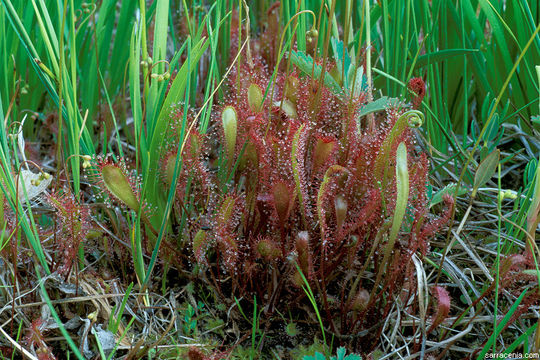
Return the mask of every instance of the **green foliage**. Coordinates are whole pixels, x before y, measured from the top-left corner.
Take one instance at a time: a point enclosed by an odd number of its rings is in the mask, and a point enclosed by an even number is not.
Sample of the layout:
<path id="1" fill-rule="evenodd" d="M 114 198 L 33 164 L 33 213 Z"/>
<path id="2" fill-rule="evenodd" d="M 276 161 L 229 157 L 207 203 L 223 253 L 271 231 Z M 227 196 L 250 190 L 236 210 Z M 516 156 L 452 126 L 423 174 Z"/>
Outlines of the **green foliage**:
<path id="1" fill-rule="evenodd" d="M 470 191 L 468 189 L 461 187 L 456 191 L 456 186 L 458 186 L 454 183 L 451 183 L 446 186 L 433 195 L 430 201 L 430 207 L 431 207 L 442 202 L 445 195 L 450 195 L 457 194 L 457 196 L 461 196 L 466 194 Z"/>
<path id="2" fill-rule="evenodd" d="M 497 167 L 499 164 L 500 152 L 497 148 L 496 150 L 492 152 L 480 163 L 476 172 L 474 180 L 473 191 L 471 195 L 474 198 L 479 188 L 483 186 L 492 178 L 495 173 Z"/>
<path id="3" fill-rule="evenodd" d="M 183 317 L 183 331 L 186 336 L 192 336 L 196 334 L 197 325 L 198 323 L 198 318 L 202 316 L 198 314 L 204 311 L 204 303 L 198 301 L 196 310 L 191 304 L 187 304 L 187 308 L 184 312 Z"/>
<path id="4" fill-rule="evenodd" d="M 313 339 L 313 343 L 307 346 L 303 345 L 299 345 L 295 348 L 290 351 L 289 354 L 291 359 L 296 359 L 303 360 L 307 356 L 314 356 L 315 353 L 324 353 L 325 349 L 324 343 L 323 345 L 318 338 Z"/>
<path id="5" fill-rule="evenodd" d="M 294 65 L 296 65 L 300 71 L 307 75 L 311 75 L 313 70 L 313 77 L 317 79 L 321 77 L 322 66 L 318 64 L 314 64 L 312 57 L 302 52 L 291 51 L 291 59 Z M 338 93 L 342 91 L 341 87 L 331 74 L 325 71 L 324 76 L 324 84 L 333 90 L 333 91 Z"/>
<path id="6" fill-rule="evenodd" d="M 330 360 L 362 360 L 361 356 L 357 354 L 352 354 L 346 355 L 346 349 L 343 347 L 339 347 L 336 352 L 336 356 L 334 356 L 330 357 Z M 323 354 L 319 352 L 318 352 L 314 354 L 316 355 L 310 356 L 305 356 L 304 355 L 303 360 L 327 360 L 327 357 Z"/>
<path id="7" fill-rule="evenodd" d="M 502 87 L 517 55 L 524 51 L 527 42 L 537 26 L 533 16 L 538 12 L 538 4 L 519 0 L 509 1 L 506 7 L 501 3 L 483 0 L 456 4 L 440 0 L 429 2 L 404 1 L 406 2 L 385 1 L 374 3 L 371 8 L 372 20 L 371 36 L 374 40 L 375 54 L 382 54 L 384 60 L 378 68 L 387 76 L 379 75 L 374 78 L 376 88 L 385 87 L 389 96 L 398 96 L 404 90 L 397 82 L 406 83 L 413 75 L 424 76 L 430 87 L 430 100 L 423 103 L 428 108 L 426 121 L 428 133 L 433 145 L 442 152 L 446 152 L 448 145 L 455 146 L 446 138 L 437 135 L 442 131 L 452 131 L 465 135 L 469 132 L 471 101 L 482 104 L 488 95 L 498 92 Z M 533 66 L 540 55 L 540 43 L 536 40 L 524 55 L 523 64 L 510 81 L 512 91 L 505 92 L 502 104 L 512 103 L 515 109 L 521 109 L 527 119 L 532 115 L 538 92 L 538 85 L 535 81 Z M 480 126 L 487 120 L 483 116 Z M 376 29 L 379 23 L 382 33 Z"/>

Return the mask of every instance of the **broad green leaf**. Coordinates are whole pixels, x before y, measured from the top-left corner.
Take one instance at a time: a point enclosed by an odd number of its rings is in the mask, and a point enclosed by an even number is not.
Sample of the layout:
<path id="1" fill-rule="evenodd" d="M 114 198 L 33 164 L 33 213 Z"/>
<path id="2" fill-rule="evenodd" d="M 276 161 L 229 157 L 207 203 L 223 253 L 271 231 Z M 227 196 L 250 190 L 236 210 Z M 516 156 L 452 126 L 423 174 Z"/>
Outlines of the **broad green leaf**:
<path id="1" fill-rule="evenodd" d="M 474 198 L 478 189 L 484 185 L 492 178 L 495 173 L 498 163 L 499 165 L 500 152 L 497 148 L 487 156 L 479 165 L 474 178 L 474 184 L 473 188 L 472 197 Z"/>
<path id="2" fill-rule="evenodd" d="M 344 360 L 346 352 L 346 349 L 343 347 L 339 347 L 336 354 L 337 356 L 337 360 Z"/>
<path id="3" fill-rule="evenodd" d="M 331 41 L 338 70 L 343 78 L 343 74 L 341 74 L 342 66 L 344 70 L 344 74 L 347 74 L 351 65 L 354 65 L 354 59 L 351 59 L 347 49 L 345 47 L 343 42 L 335 38 L 332 38 Z"/>
<path id="4" fill-rule="evenodd" d="M 447 194 L 452 195 L 456 192 L 456 186 L 458 186 L 454 183 L 452 183 L 437 192 L 433 197 L 430 202 L 430 208 L 439 203 L 443 201 L 443 196 Z M 460 187 L 457 192 L 457 196 L 465 195 L 469 190 L 465 188 L 461 187 Z"/>
<path id="5" fill-rule="evenodd" d="M 310 76 L 312 72 L 313 66 L 313 59 L 308 55 L 302 52 L 291 51 L 291 59 L 294 65 L 296 65 L 300 71 Z M 341 87 L 329 73 L 325 72 L 324 82 L 326 86 L 333 90 L 334 92 L 339 93 L 342 91 Z M 315 64 L 314 72 L 313 74 L 314 78 L 319 78 L 321 75 L 321 65 Z"/>
<path id="6" fill-rule="evenodd" d="M 367 115 L 371 113 L 384 110 L 389 107 L 393 107 L 399 105 L 399 99 L 395 98 L 391 98 L 384 96 L 374 101 L 369 103 L 362 107 L 358 115 L 360 117 Z"/>

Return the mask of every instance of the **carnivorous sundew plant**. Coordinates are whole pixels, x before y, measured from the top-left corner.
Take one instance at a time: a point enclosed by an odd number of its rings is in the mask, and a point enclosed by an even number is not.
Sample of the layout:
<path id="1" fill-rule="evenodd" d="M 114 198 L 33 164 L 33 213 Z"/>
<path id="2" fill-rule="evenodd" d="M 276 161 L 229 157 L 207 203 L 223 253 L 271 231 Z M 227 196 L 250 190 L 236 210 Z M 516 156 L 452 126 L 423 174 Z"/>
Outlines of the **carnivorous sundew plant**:
<path id="1" fill-rule="evenodd" d="M 213 132 L 203 135 L 196 132 L 190 134 L 176 193 L 177 212 L 203 221 L 191 222 L 186 233 L 178 236 L 189 237 L 194 260 L 223 299 L 258 299 L 268 319 L 277 313 L 302 309 L 306 303 L 305 286 L 314 289 L 322 312 L 324 327 L 341 342 L 350 343 L 354 348 L 369 351 L 380 333 L 385 316 L 397 300 L 405 302 L 415 295 L 413 256 L 426 254 L 429 248 L 429 240 L 448 219 L 453 200 L 445 196 L 446 210 L 437 220 L 431 218 L 427 208 L 426 185 L 429 166 L 426 155 L 416 150 L 414 132 L 422 124 L 423 114 L 402 104 L 391 106 L 377 115 L 373 126 L 368 126 L 358 114 L 367 103 L 366 90 L 348 97 L 346 91 L 336 92 L 294 68 L 288 72 L 281 70 L 272 76 L 271 67 L 257 51 L 242 54 L 250 58 L 232 71 L 224 101 L 213 110 Z M 164 184 L 169 186 L 176 150 L 162 164 Z M 202 142 L 209 144 L 210 156 L 201 156 Z M 197 188 L 190 199 L 186 197 L 185 188 Z"/>

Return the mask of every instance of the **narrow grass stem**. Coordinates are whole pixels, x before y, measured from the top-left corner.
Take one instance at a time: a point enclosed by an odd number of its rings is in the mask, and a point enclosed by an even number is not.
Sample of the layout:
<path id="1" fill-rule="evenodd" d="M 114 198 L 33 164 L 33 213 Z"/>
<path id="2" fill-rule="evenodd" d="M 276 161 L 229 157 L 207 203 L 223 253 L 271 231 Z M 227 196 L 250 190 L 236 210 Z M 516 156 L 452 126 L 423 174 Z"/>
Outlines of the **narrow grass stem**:
<path id="1" fill-rule="evenodd" d="M 461 185 L 469 164 L 471 163 L 474 154 L 484 134 L 487 130 L 489 125 L 491 122 L 504 93 L 513 76 L 525 54 L 533 42 L 540 31 L 540 23 L 531 36 L 515 62 L 504 83 L 498 95 L 486 121 L 471 150 L 461 171 L 457 184 L 456 189 L 453 195 L 454 199 L 457 199 L 459 189 Z M 448 244 L 451 234 L 452 225 L 455 218 L 455 206 L 452 210 L 449 226 L 450 229 L 447 234 L 446 244 Z M 438 284 L 441 272 L 442 265 L 438 270 L 435 283 Z M 441 266 L 444 262 L 445 258 L 443 254 L 441 261 Z"/>

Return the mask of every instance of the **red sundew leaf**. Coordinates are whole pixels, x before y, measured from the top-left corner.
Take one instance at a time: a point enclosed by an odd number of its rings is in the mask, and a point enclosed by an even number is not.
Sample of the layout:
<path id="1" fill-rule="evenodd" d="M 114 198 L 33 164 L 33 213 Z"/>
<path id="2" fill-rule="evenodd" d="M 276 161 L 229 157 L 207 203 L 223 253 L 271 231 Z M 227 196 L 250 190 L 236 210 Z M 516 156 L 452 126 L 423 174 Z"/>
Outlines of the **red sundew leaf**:
<path id="1" fill-rule="evenodd" d="M 191 346 L 187 354 L 188 360 L 219 360 L 224 359 L 227 357 L 227 353 L 216 351 L 208 355 L 205 355 L 201 350 L 194 346 Z"/>
<path id="2" fill-rule="evenodd" d="M 350 176 L 351 175 L 350 171 L 346 168 L 342 166 L 338 165 L 331 165 L 327 170 L 325 174 L 317 195 L 317 212 L 320 224 L 322 238 L 326 240 L 326 235 L 327 229 L 326 220 L 325 216 L 326 210 L 324 206 L 324 201 L 326 196 L 329 191 L 330 184 L 332 177 L 339 174 L 344 175 Z"/>
<path id="3" fill-rule="evenodd" d="M 448 316 L 450 310 L 451 300 L 449 294 L 446 289 L 440 286 L 435 286 L 432 291 L 434 296 L 437 300 L 437 311 L 432 324 L 426 333 L 429 333 L 435 328 L 443 322 Z"/>
<path id="4" fill-rule="evenodd" d="M 502 261 L 501 265 L 500 266 L 500 276 L 503 277 L 507 275 L 511 270 L 519 269 L 519 268 L 524 266 L 527 262 L 527 260 L 523 255 L 519 254 L 512 254 Z"/>
<path id="5" fill-rule="evenodd" d="M 318 136 L 316 141 L 315 146 L 313 153 L 313 172 L 317 172 L 319 168 L 326 164 L 331 155 L 334 151 L 336 147 L 337 142 L 335 138 L 331 137 L 326 137 Z"/>
<path id="6" fill-rule="evenodd" d="M 414 78 L 411 78 L 408 84 L 408 89 L 413 92 L 415 96 L 413 100 L 413 109 L 418 109 L 426 93 L 426 86 L 422 78 L 418 77 Z"/>
<path id="7" fill-rule="evenodd" d="M 336 239 L 342 239 L 348 234 L 350 234 L 356 230 L 361 227 L 372 223 L 376 223 L 380 216 L 381 200 L 381 196 L 380 192 L 376 189 L 370 189 L 367 193 L 365 198 L 365 202 L 363 206 L 357 211 L 356 215 L 347 222 L 339 232 Z"/>
<path id="8" fill-rule="evenodd" d="M 234 273 L 239 255 L 239 250 L 237 242 L 233 235 L 225 234 L 224 236 L 220 236 L 218 246 L 219 244 L 220 255 L 221 253 L 224 268 L 230 273 Z"/>
<path id="9" fill-rule="evenodd" d="M 55 216 L 57 236 L 55 238 L 56 245 L 61 255 L 59 258 L 63 266 L 58 270 L 62 273 L 68 272 L 77 258 L 79 247 L 86 239 L 91 227 L 91 212 L 88 206 L 80 203 L 69 189 L 66 189 L 62 192 L 54 192 L 46 197 L 47 202 L 55 209 Z"/>
<path id="10" fill-rule="evenodd" d="M 309 215 L 306 204 L 308 196 L 307 187 L 305 165 L 304 157 L 306 149 L 306 144 L 308 131 L 304 124 L 295 133 L 292 143 L 291 152 L 291 163 L 293 172 L 293 176 L 295 181 L 301 213 L 304 225 L 306 224 L 306 219 Z"/>
<path id="11" fill-rule="evenodd" d="M 195 258 L 199 265 L 206 263 L 206 252 L 208 247 L 207 240 L 207 233 L 203 230 L 199 230 L 196 234 L 193 240 L 192 245 Z"/>
<path id="12" fill-rule="evenodd" d="M 311 279 L 312 271 L 312 260 L 310 251 L 309 240 L 309 235 L 307 231 L 301 231 L 296 237 L 295 249 L 298 255 L 298 260 L 299 266 L 302 271 L 304 275 L 307 279 Z"/>
<path id="13" fill-rule="evenodd" d="M 250 108 L 252 112 L 257 113 L 261 112 L 264 99 L 263 96 L 263 92 L 261 88 L 261 87 L 254 83 L 251 83 L 247 91 L 247 97 L 249 108 Z"/>
<path id="14" fill-rule="evenodd" d="M 440 218 L 434 221 L 429 222 L 422 230 L 419 236 L 420 239 L 427 239 L 434 235 L 439 229 L 449 221 L 451 216 L 454 205 L 454 199 L 451 195 L 447 194 L 443 196 L 443 200 L 447 208 L 443 214 Z"/>
<path id="15" fill-rule="evenodd" d="M 163 157 L 162 162 L 161 169 L 162 167 L 162 175 L 164 183 L 168 186 L 170 186 L 174 178 L 173 178 L 176 160 L 176 151 L 178 150 L 177 147 L 174 151 L 170 151 L 168 154 Z"/>
<path id="16" fill-rule="evenodd" d="M 187 354 L 188 360 L 204 360 L 205 358 L 205 357 L 201 350 L 196 347 L 192 346 L 193 347 L 190 347 Z"/>
<path id="17" fill-rule="evenodd" d="M 218 225 L 221 229 L 221 227 L 226 228 L 229 223 L 233 220 L 231 219 L 234 214 L 234 210 L 236 203 L 236 197 L 228 195 L 223 201 L 218 214 Z"/>
<path id="18" fill-rule="evenodd" d="M 282 181 L 278 181 L 273 185 L 272 190 L 273 200 L 274 204 L 279 220 L 280 227 L 284 225 L 289 216 L 290 212 L 291 204 L 294 199 L 292 195 L 293 192 L 286 183 Z"/>
<path id="19" fill-rule="evenodd" d="M 261 257 L 266 260 L 269 261 L 276 259 L 282 255 L 278 245 L 274 240 L 268 237 L 269 238 L 260 238 L 256 245 L 256 256 Z"/>
<path id="20" fill-rule="evenodd" d="M 50 328 L 45 320 L 40 317 L 40 318 L 34 320 L 29 327 L 27 336 L 25 338 L 27 344 L 32 348 L 36 348 L 36 352 L 39 360 L 56 360 L 56 358 L 52 352 L 50 348 L 45 341 L 45 333 L 47 333 Z"/>

